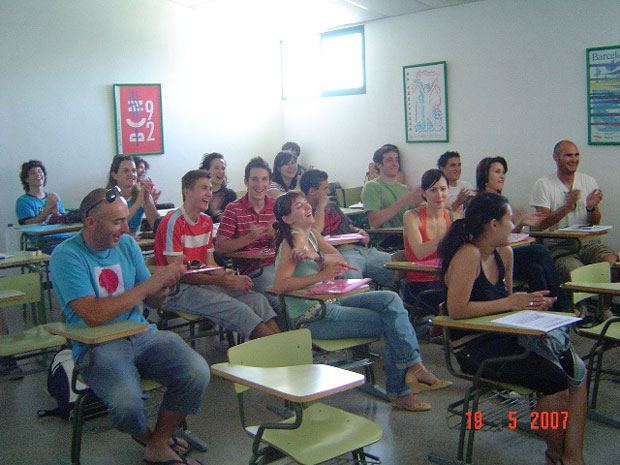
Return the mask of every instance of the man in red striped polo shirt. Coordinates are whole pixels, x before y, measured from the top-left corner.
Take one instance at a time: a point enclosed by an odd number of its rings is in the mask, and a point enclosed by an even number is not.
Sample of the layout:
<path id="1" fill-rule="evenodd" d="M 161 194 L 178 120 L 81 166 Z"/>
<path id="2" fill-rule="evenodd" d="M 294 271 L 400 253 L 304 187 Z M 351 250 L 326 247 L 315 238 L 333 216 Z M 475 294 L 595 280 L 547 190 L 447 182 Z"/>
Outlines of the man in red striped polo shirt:
<path id="1" fill-rule="evenodd" d="M 265 296 L 251 290 L 255 286 L 248 276 L 234 274 L 224 270 L 217 270 L 212 272 L 187 274 L 183 277 L 180 292 L 167 298 L 165 305 L 173 309 L 204 316 L 218 324 L 235 331 L 247 338 L 256 338 L 279 332 L 275 319 L 276 315 Z M 212 219 L 204 213 L 212 196 L 209 174 L 202 170 L 193 170 L 185 174 L 182 179 L 183 206 L 167 214 L 158 227 L 155 243 L 155 253 L 158 266 L 170 263 L 185 263 L 192 260 L 198 260 L 208 266 L 217 266 L 213 257 L 213 226 Z"/>
<path id="2" fill-rule="evenodd" d="M 272 173 L 268 163 L 259 157 L 251 159 L 245 168 L 244 181 L 248 189 L 246 194 L 239 199 L 227 205 L 217 232 L 216 251 L 219 255 L 241 250 L 261 250 L 273 247 L 274 232 L 272 225 L 275 219 L 273 211 L 275 200 L 265 194 L 270 184 Z M 275 275 L 274 258 L 263 259 L 263 273 L 253 278 L 254 290 L 262 293 L 267 286 L 272 285 Z M 255 275 L 260 266 L 259 260 L 240 260 L 240 272 L 250 276 Z M 271 296 L 268 297 L 273 306 L 277 305 L 277 300 Z"/>

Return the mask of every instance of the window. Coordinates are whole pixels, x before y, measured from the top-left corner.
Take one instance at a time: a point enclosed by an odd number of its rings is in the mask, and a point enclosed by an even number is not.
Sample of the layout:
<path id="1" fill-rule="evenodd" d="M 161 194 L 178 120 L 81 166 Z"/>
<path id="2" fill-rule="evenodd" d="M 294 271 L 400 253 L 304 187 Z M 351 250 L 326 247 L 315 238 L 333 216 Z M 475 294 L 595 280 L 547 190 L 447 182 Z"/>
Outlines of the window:
<path id="1" fill-rule="evenodd" d="M 365 73 L 364 30 L 363 26 L 359 26 L 340 30 L 328 32 L 300 39 L 281 41 L 282 71 L 282 98 L 329 96 L 357 94 L 365 93 Z"/>

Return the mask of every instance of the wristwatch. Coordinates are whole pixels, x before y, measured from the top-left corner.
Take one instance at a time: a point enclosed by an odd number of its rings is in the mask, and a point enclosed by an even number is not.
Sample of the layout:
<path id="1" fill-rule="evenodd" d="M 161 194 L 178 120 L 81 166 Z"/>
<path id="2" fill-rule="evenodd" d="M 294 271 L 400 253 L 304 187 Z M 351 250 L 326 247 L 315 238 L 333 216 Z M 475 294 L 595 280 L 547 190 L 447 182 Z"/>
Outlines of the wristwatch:
<path id="1" fill-rule="evenodd" d="M 596 210 L 596 206 L 592 207 L 591 209 L 586 207 L 586 211 L 589 212 L 594 212 Z"/>

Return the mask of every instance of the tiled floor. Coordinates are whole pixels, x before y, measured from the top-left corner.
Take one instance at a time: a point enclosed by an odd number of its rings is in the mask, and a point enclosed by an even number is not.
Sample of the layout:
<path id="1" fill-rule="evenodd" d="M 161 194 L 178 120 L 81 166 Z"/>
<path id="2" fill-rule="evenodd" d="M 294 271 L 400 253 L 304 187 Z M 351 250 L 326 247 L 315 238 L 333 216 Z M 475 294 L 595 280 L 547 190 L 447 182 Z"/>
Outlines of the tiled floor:
<path id="1" fill-rule="evenodd" d="M 445 390 L 421 395 L 423 399 L 432 403 L 433 409 L 425 413 L 412 413 L 393 410 L 389 405 L 356 390 L 330 397 L 328 403 L 369 418 L 378 423 L 384 431 L 383 440 L 369 448 L 370 452 L 380 456 L 384 464 L 428 464 L 427 456 L 431 452 L 439 452 L 451 457 L 455 457 L 457 430 L 448 428 L 446 406 L 461 397 L 468 383 L 456 379 L 454 386 Z M 59 455 L 67 455 L 70 437 L 70 424 L 56 417 L 37 418 L 36 409 L 54 407 L 54 402 L 46 393 L 46 374 L 30 375 L 19 381 L 0 380 L 0 465 L 27 464 L 55 464 Z M 193 455 L 205 464 L 231 465 L 248 463 L 251 440 L 241 429 L 235 396 L 230 383 L 214 376 L 203 401 L 203 408 L 200 415 L 189 419 L 190 429 L 209 444 L 208 453 Z M 543 464 L 545 445 L 541 439 L 525 433 L 505 430 L 478 434 L 474 454 L 475 463 L 481 465 L 504 465 Z M 142 463 L 140 447 L 127 436 L 107 428 L 106 417 L 87 423 L 87 429 L 102 431 L 85 433 L 83 447 L 83 463 L 97 465 L 122 465 Z M 585 443 L 585 462 L 590 465 L 620 465 L 620 431 L 588 420 Z M 441 346 L 425 344 L 421 347 L 425 364 L 441 377 L 449 377 L 445 366 Z M 620 414 L 620 384 L 608 382 L 604 386 L 600 404 L 607 410 Z M 197 350 L 211 363 L 225 360 L 225 354 L 214 349 L 213 339 L 198 342 Z M 21 311 L 10 312 L 9 325 L 16 330 L 22 324 Z M 586 352 L 590 342 L 576 340 L 579 353 Z M 382 371 L 379 367 L 377 374 L 382 379 Z"/>

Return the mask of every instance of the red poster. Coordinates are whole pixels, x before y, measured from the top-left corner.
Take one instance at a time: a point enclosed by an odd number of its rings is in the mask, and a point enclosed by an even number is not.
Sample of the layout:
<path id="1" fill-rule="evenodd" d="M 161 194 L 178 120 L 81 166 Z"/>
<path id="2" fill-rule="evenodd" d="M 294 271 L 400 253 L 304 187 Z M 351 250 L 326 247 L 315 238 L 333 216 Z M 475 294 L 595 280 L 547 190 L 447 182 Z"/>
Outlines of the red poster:
<path id="1" fill-rule="evenodd" d="M 117 151 L 118 156 L 128 154 L 133 155 L 160 154 L 164 153 L 161 96 L 161 84 L 114 84 L 114 91 L 116 127 Z"/>

